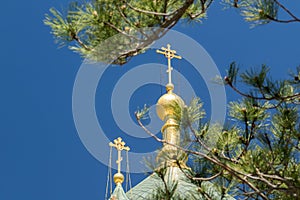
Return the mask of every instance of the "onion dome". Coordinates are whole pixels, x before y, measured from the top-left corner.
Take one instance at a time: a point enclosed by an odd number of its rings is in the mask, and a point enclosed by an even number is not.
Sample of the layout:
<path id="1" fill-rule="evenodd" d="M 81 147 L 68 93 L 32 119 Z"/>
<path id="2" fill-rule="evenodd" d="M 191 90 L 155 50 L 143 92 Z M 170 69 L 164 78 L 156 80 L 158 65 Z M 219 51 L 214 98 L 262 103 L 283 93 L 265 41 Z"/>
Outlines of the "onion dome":
<path id="1" fill-rule="evenodd" d="M 160 119 L 164 121 L 166 118 L 166 116 L 172 116 L 175 114 L 174 105 L 178 104 L 181 108 L 185 105 L 184 102 L 181 97 L 177 95 L 174 93 L 173 92 L 174 87 L 173 84 L 167 84 L 166 87 L 167 93 L 160 97 L 157 103 L 156 110 L 157 114 Z"/>

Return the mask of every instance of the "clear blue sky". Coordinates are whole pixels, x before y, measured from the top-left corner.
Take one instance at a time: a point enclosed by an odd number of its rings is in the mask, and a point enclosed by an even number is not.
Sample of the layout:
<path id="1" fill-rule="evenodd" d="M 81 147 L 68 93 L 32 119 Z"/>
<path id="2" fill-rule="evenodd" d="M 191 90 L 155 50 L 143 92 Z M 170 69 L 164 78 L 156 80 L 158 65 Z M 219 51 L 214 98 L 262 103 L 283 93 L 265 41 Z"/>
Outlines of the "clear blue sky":
<path id="1" fill-rule="evenodd" d="M 104 199 L 107 168 L 93 157 L 89 153 L 81 143 L 74 125 L 72 113 L 72 91 L 76 74 L 82 62 L 82 58 L 65 48 L 60 49 L 54 44 L 50 29 L 43 24 L 44 14 L 52 7 L 60 8 L 66 6 L 69 1 L 54 1 L 46 0 L 40 2 L 30 0 L 26 1 L 2 1 L 1 22 L 1 72 L 0 76 L 1 100 L 0 147 L 0 199 L 7 200 L 25 199 L 30 200 L 64 200 L 68 199 L 77 200 L 90 199 L 88 200 Z M 300 64 L 300 53 L 299 46 L 300 24 L 272 24 L 250 29 L 235 10 L 223 10 L 219 3 L 215 3 L 209 11 L 207 20 L 204 20 L 202 24 L 178 25 L 176 29 L 186 34 L 199 42 L 213 58 L 223 75 L 231 61 L 237 61 L 245 69 L 252 66 L 258 66 L 264 63 L 270 66 L 274 76 L 284 78 L 288 76 L 288 69 L 293 69 Z M 138 144 L 129 138 L 128 142 L 132 148 L 140 148 L 148 143 L 150 139 L 140 140 Z M 113 138 L 118 136 L 118 130 L 111 121 L 106 131 L 114 132 L 109 137 Z M 143 63 L 146 54 L 137 58 L 131 62 Z M 133 185 L 143 177 L 133 176 Z M 152 97 L 157 99 L 161 91 L 156 90 Z M 142 103 L 142 97 L 138 92 L 136 95 Z M 119 69 L 124 71 L 130 64 Z M 232 98 L 232 92 L 228 92 L 229 98 Z M 108 85 L 103 87 L 108 89 L 112 87 Z M 97 110 L 101 113 L 101 104 Z M 97 94 L 97 100 L 102 95 Z M 207 96 L 200 97 L 205 100 Z"/>

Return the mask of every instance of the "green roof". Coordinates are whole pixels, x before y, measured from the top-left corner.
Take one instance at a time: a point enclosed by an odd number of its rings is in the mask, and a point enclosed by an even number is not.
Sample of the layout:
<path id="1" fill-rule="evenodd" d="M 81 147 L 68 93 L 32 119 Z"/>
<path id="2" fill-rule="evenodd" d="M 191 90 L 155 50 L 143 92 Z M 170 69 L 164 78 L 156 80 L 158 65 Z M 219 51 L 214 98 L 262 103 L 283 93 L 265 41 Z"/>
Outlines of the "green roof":
<path id="1" fill-rule="evenodd" d="M 201 184 L 201 188 L 191 182 L 189 178 L 184 174 L 180 168 L 176 167 L 168 167 L 165 174 L 164 179 L 169 191 L 175 188 L 174 194 L 171 199 L 178 200 L 204 200 L 206 199 L 203 194 L 203 192 L 208 195 L 211 199 L 216 200 L 234 200 L 234 198 L 229 195 L 222 196 L 213 183 L 204 180 Z M 165 187 L 164 183 L 160 177 L 155 173 L 153 173 L 148 177 L 141 182 L 126 193 L 127 197 L 131 200 L 151 200 L 155 199 L 159 192 L 159 188 L 164 189 Z"/>
<path id="2" fill-rule="evenodd" d="M 121 183 L 118 183 L 116 186 L 116 187 L 113 192 L 110 199 L 117 200 L 129 200 L 129 197 L 128 199 L 122 187 Z"/>

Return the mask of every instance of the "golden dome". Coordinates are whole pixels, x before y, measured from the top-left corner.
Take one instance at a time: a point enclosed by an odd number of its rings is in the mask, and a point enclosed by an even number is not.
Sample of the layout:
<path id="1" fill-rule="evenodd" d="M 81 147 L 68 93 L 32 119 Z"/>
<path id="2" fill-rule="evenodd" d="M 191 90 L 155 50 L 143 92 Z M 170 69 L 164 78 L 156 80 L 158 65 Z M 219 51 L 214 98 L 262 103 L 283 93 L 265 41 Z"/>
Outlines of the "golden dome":
<path id="1" fill-rule="evenodd" d="M 114 178 L 114 181 L 117 185 L 119 183 L 123 183 L 124 179 L 124 178 L 123 174 L 119 173 L 116 173 L 113 178 Z"/>
<path id="2" fill-rule="evenodd" d="M 184 102 L 181 97 L 177 95 L 174 93 L 173 92 L 174 87 L 173 84 L 169 84 L 166 86 L 167 92 L 167 93 L 160 97 L 157 103 L 156 110 L 157 114 L 161 120 L 165 120 L 165 117 L 169 115 L 173 115 L 175 111 L 174 110 L 174 104 L 178 103 L 180 107 L 182 107 L 184 106 Z"/>

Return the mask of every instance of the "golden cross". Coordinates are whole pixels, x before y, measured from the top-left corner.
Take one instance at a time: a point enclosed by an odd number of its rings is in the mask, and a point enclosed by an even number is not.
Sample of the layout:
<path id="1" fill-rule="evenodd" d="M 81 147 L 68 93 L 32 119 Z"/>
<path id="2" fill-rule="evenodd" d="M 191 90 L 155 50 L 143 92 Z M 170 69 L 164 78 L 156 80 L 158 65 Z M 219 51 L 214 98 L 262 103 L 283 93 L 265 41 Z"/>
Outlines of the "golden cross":
<path id="1" fill-rule="evenodd" d="M 116 162 L 118 165 L 118 173 L 120 173 L 121 169 L 121 160 L 122 162 L 121 151 L 124 150 L 128 151 L 131 149 L 127 146 L 126 148 L 125 146 L 125 142 L 121 140 L 123 139 L 120 137 L 118 137 L 118 138 L 114 140 L 114 143 L 110 142 L 109 145 L 109 146 L 114 147 L 117 149 L 118 153 L 118 158 Z"/>
<path id="2" fill-rule="evenodd" d="M 162 46 L 161 50 L 157 50 L 156 52 L 161 54 L 165 55 L 165 56 L 168 60 L 168 69 L 167 71 L 169 80 L 169 84 L 172 84 L 171 73 L 171 72 L 173 69 L 171 65 L 171 59 L 175 58 L 180 59 L 182 59 L 182 57 L 178 55 L 174 55 L 176 54 L 176 51 L 175 50 L 171 50 L 170 47 L 171 47 L 170 44 L 167 44 L 167 48 L 163 47 Z M 162 50 L 164 51 L 161 51 Z"/>

